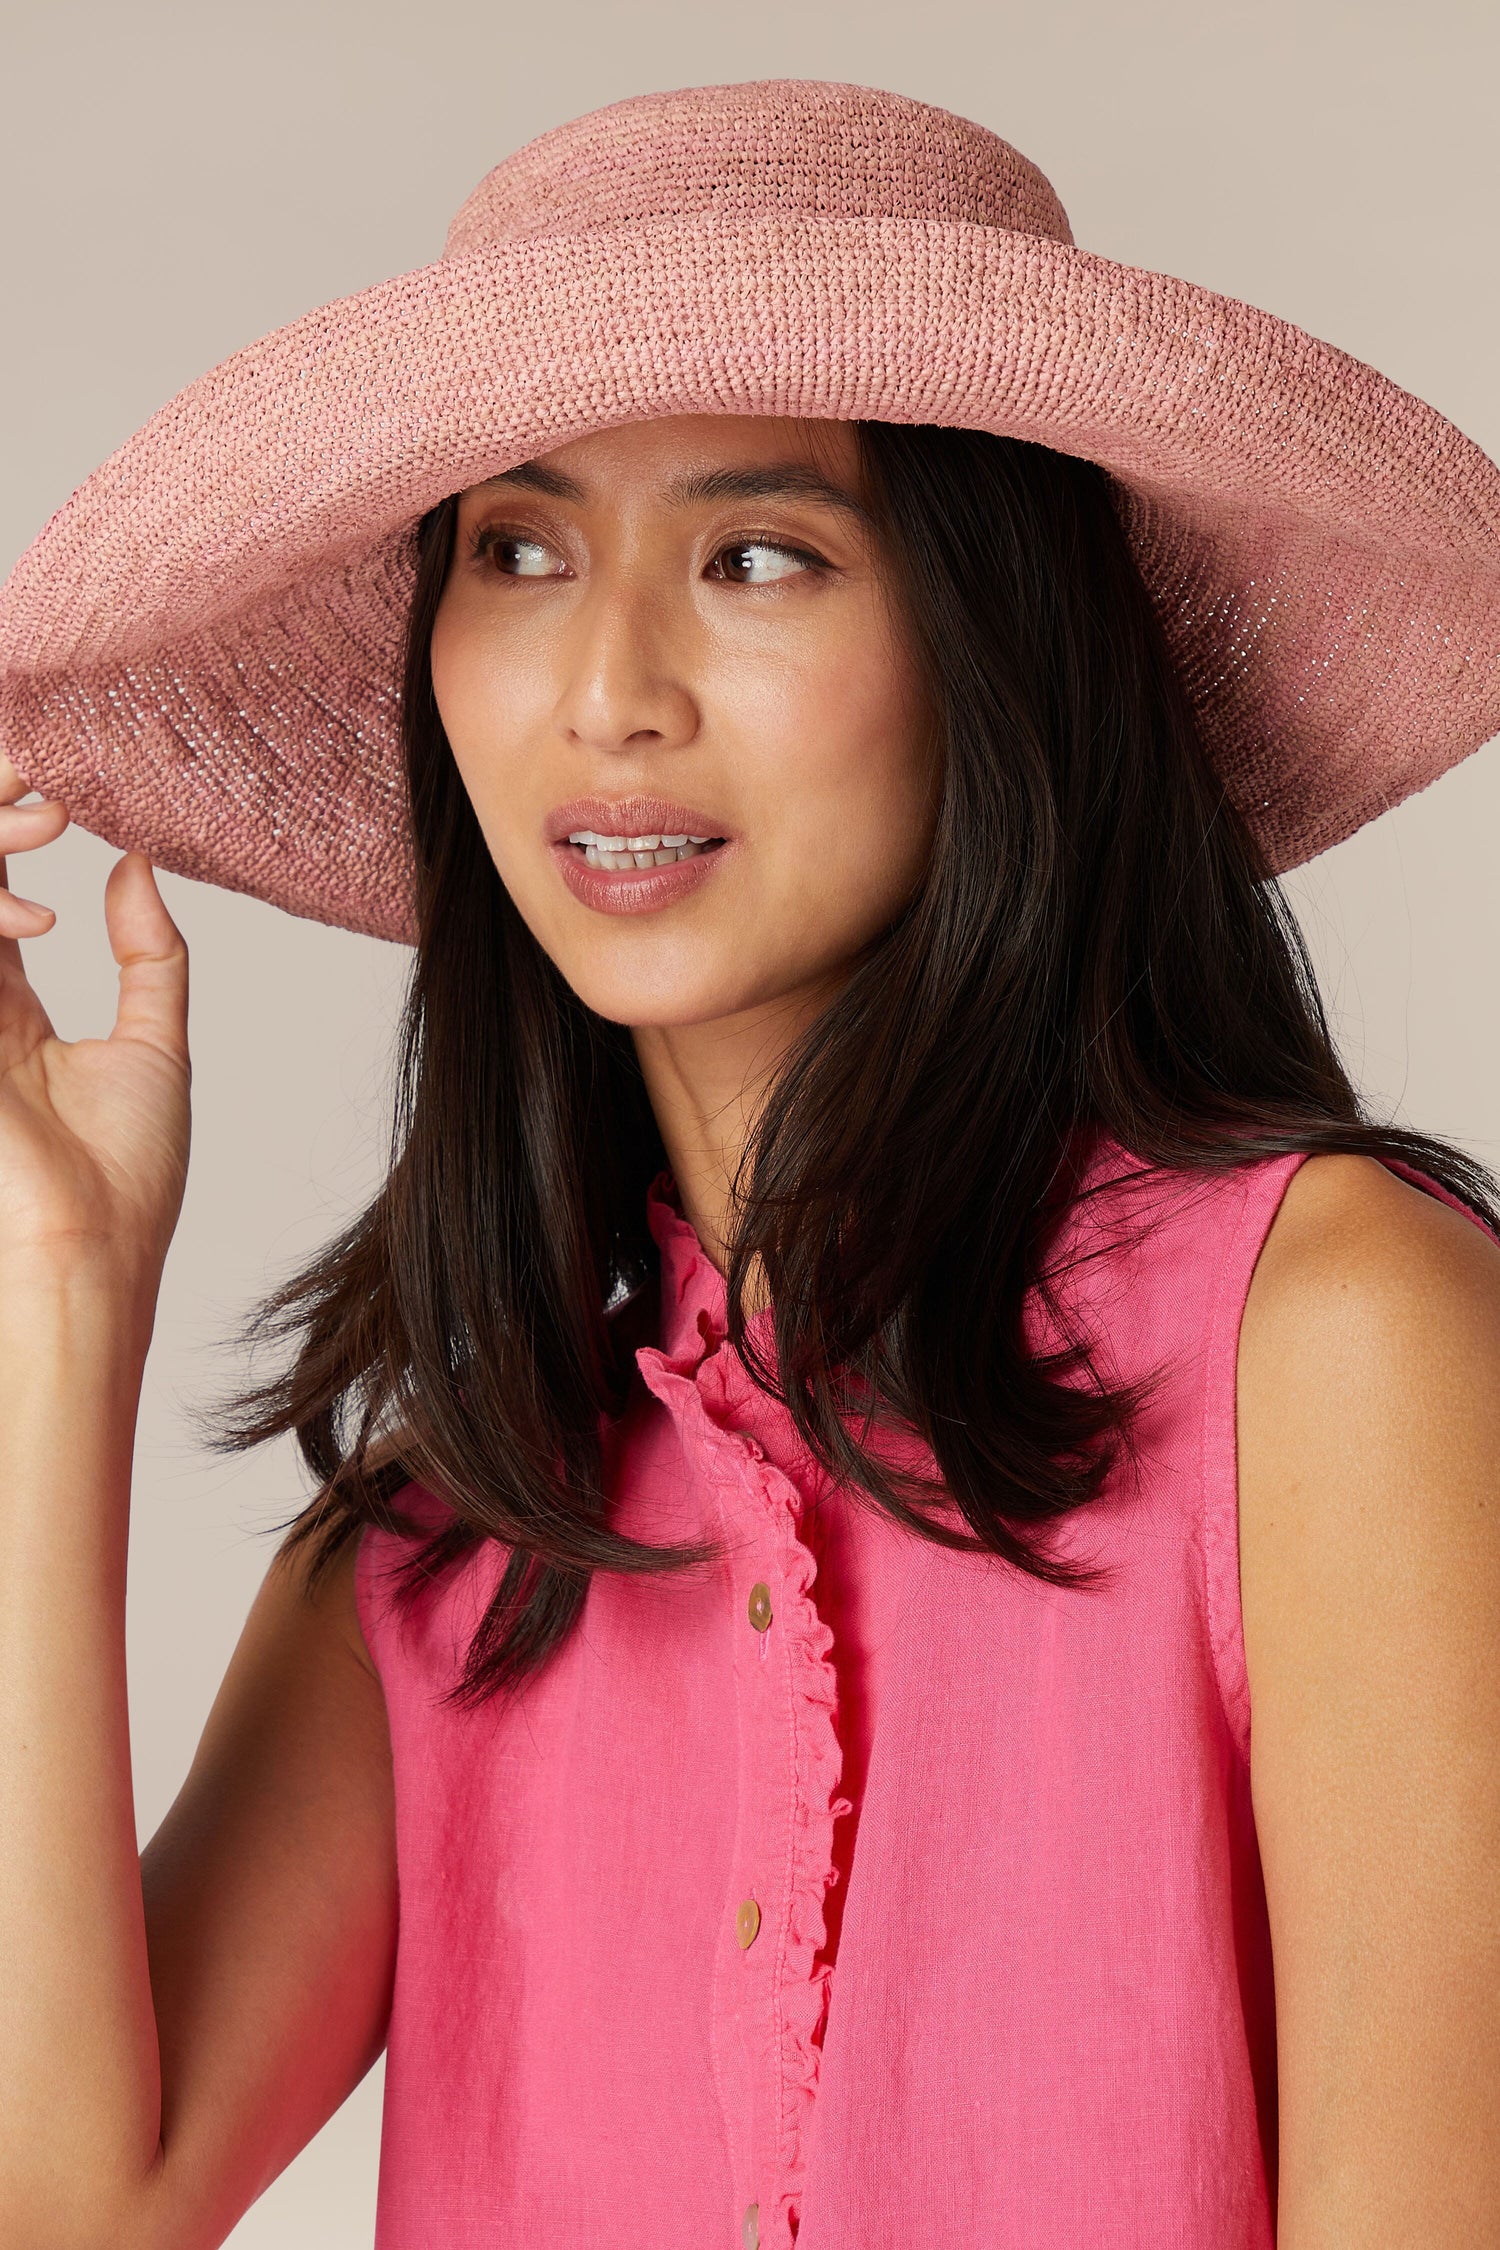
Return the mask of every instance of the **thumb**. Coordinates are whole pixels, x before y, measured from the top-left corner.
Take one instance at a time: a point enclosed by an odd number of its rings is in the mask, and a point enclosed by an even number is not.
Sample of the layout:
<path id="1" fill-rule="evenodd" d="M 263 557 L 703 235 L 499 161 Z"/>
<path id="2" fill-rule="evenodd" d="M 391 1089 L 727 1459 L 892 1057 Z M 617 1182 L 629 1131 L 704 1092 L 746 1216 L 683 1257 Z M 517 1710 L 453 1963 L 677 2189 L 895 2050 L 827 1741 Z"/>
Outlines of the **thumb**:
<path id="1" fill-rule="evenodd" d="M 105 919 L 111 950 L 120 970 L 117 1015 L 111 1038 L 138 1040 L 187 1065 L 188 955 L 186 945 L 157 889 L 154 870 L 144 854 L 130 851 L 113 866 L 105 886 Z"/>

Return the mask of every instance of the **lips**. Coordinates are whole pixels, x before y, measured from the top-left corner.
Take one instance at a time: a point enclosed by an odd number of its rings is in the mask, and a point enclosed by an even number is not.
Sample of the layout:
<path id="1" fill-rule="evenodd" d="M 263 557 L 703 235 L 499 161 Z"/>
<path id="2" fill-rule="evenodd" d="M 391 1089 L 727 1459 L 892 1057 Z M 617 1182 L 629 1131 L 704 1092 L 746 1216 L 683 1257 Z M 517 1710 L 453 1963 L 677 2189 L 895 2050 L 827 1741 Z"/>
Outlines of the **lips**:
<path id="1" fill-rule="evenodd" d="M 566 843 L 570 833 L 588 830 L 600 836 L 696 835 L 729 841 L 735 832 L 720 817 L 702 808 L 659 797 L 641 795 L 614 799 L 590 797 L 569 801 L 548 815 L 543 832 L 549 844 Z"/>
<path id="2" fill-rule="evenodd" d="M 580 903 L 606 915 L 643 916 L 689 900 L 707 880 L 723 880 L 718 871 L 726 858 L 733 860 L 737 847 L 730 843 L 700 851 L 696 855 L 646 869 L 604 870 L 587 864 L 584 854 L 563 842 L 550 847 L 563 883 Z"/>

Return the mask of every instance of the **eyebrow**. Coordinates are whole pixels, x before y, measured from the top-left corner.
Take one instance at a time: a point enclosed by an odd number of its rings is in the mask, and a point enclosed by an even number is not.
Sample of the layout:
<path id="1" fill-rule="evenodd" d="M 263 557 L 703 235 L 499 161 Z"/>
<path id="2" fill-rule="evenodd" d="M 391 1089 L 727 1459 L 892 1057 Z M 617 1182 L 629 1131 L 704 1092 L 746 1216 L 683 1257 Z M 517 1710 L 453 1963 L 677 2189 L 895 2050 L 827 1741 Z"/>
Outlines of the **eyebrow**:
<path id="1" fill-rule="evenodd" d="M 784 462 L 736 468 L 724 467 L 684 474 L 665 489 L 664 499 L 673 508 L 722 500 L 799 500 L 816 503 L 846 516 L 868 531 L 876 529 L 873 513 L 857 495 L 799 462 Z M 573 478 L 538 461 L 528 461 L 486 480 L 478 487 L 481 492 L 512 487 L 533 490 L 558 499 L 579 503 L 587 501 L 586 488 Z"/>

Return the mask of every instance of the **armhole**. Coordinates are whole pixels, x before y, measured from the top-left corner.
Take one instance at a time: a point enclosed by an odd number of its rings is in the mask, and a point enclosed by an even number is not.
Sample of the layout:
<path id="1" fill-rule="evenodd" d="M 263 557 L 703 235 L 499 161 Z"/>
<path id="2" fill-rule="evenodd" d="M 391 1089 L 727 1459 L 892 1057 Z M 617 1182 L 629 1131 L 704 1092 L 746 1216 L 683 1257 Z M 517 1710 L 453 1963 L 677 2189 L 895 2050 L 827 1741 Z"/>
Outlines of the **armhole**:
<path id="1" fill-rule="evenodd" d="M 1210 1316 L 1203 1401 L 1201 1489 L 1205 1611 L 1211 1658 L 1224 1716 L 1235 1750 L 1248 1769 L 1250 1752 L 1250 1695 L 1243 1634 L 1239 1565 L 1238 1393 L 1237 1386 L 1239 1336 L 1250 1284 L 1269 1230 L 1290 1182 L 1311 1151 L 1297 1151 L 1247 1166 L 1241 1175 L 1242 1203 L 1222 1252 Z"/>
<path id="2" fill-rule="evenodd" d="M 402 1629 L 402 1617 L 395 1604 L 392 1585 L 410 1554 L 409 1543 L 399 1534 L 368 1521 L 360 1528 L 354 1573 L 356 1614 L 369 1658 L 389 1690 L 390 1680 L 383 1680 L 401 1644 L 392 1645 L 392 1635 Z M 414 1480 L 402 1486 L 394 1496 L 403 1513 L 415 1521 L 419 1528 L 435 1530 L 450 1511 L 443 1500 Z"/>
<path id="3" fill-rule="evenodd" d="M 1391 1170 L 1411 1184 L 1419 1187 L 1457 1211 L 1477 1227 L 1492 1241 L 1500 1245 L 1500 1237 L 1484 1218 L 1452 1191 L 1419 1168 L 1403 1159 L 1383 1156 L 1381 1160 Z"/>
<path id="4" fill-rule="evenodd" d="M 368 1657 L 378 1676 L 382 1670 L 376 1596 L 370 1579 L 374 1558 L 372 1541 L 377 1527 L 367 1522 L 359 1530 L 354 1572 L 354 1587 L 356 1616 Z"/>

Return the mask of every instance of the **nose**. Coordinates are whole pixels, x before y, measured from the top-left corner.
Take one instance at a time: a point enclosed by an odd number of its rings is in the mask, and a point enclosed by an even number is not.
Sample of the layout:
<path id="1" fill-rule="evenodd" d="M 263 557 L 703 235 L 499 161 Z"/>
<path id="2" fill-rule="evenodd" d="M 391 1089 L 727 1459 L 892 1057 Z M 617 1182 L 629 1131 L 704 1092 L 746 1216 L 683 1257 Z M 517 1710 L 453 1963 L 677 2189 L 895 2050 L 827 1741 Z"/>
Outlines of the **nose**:
<path id="1" fill-rule="evenodd" d="M 623 576 L 595 576 L 569 619 L 563 654 L 563 680 L 555 715 L 559 731 L 586 748 L 607 752 L 678 746 L 692 738 L 700 724 L 697 702 L 686 677 L 682 630 L 656 588 Z"/>

